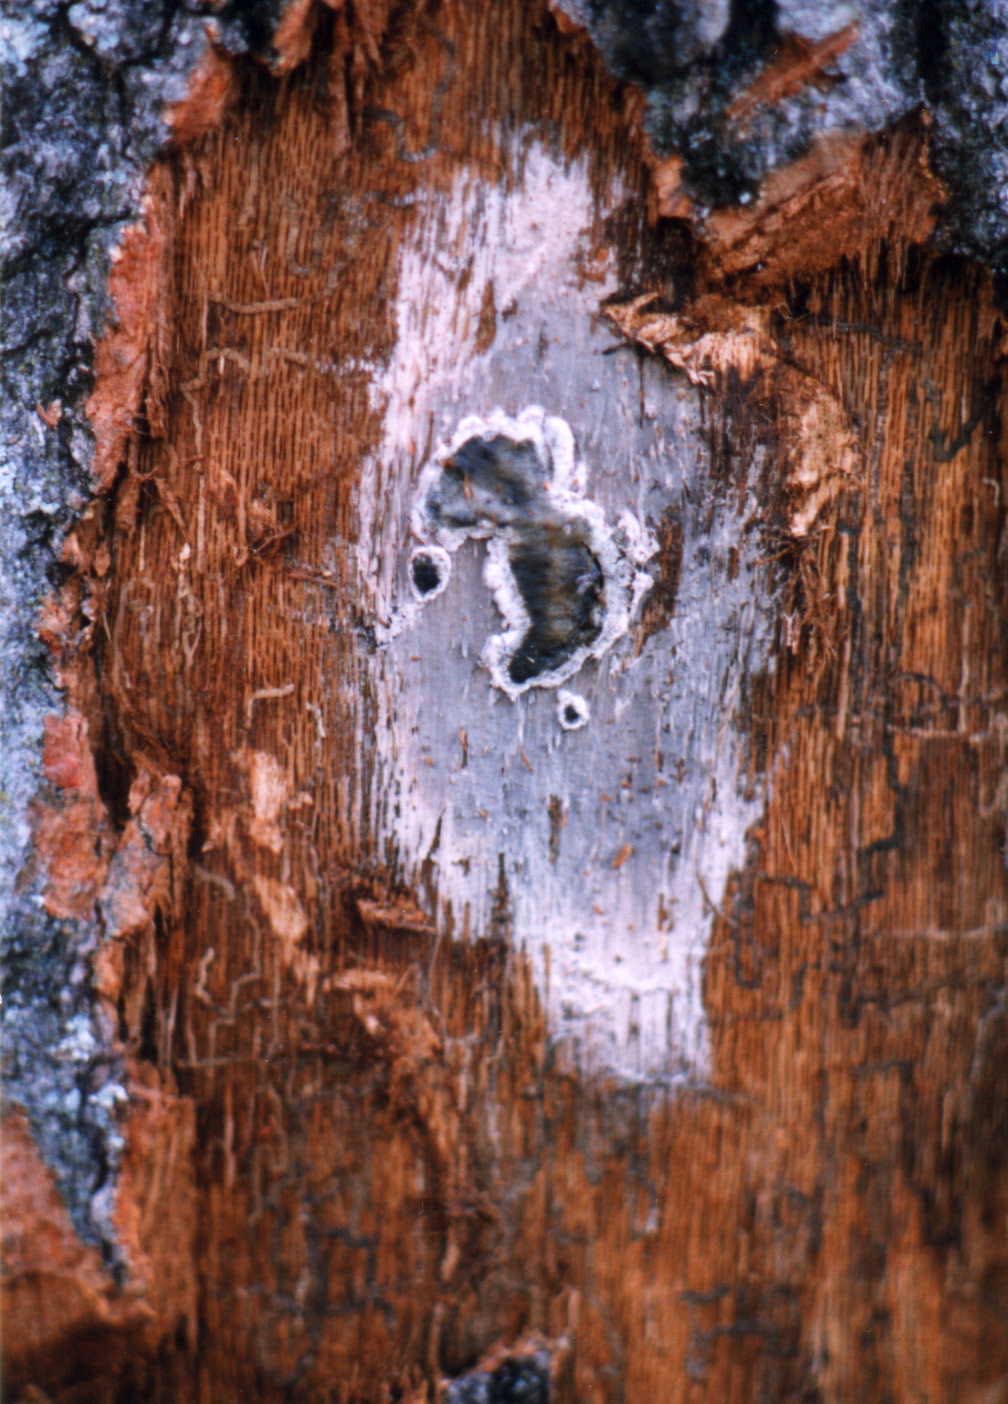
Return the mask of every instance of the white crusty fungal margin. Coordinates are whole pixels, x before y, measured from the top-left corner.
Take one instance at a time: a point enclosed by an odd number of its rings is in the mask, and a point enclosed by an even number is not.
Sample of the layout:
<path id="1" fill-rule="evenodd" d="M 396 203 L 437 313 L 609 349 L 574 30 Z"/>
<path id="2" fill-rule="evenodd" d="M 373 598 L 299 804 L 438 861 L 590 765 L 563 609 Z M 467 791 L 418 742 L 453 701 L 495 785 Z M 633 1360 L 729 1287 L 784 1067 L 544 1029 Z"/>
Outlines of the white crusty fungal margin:
<path id="1" fill-rule="evenodd" d="M 438 925 L 439 940 L 502 936 L 531 963 L 553 1038 L 586 1069 L 669 1083 L 703 1078 L 709 1056 L 701 973 L 712 926 L 730 878 L 746 861 L 748 832 L 763 810 L 763 781 L 748 772 L 744 709 L 748 677 L 768 664 L 773 606 L 752 490 L 760 464 L 740 465 L 730 484 L 714 472 L 697 389 L 667 367 L 612 350 L 599 306 L 618 286 L 605 226 L 627 197 L 617 182 L 605 190 L 586 160 L 571 160 L 524 135 L 500 184 L 460 169 L 452 189 L 417 205 L 414 224 L 400 248 L 393 351 L 370 385 L 383 437 L 359 475 L 356 534 L 363 681 L 357 772 L 346 779 L 346 832 L 369 836 L 362 856 L 410 887 Z M 556 667 L 556 630 L 542 628 L 528 657 L 516 655 L 530 618 L 514 570 L 545 541 L 560 552 L 552 575 L 579 596 L 568 604 L 580 647 Z M 510 484 L 480 527 L 479 445 L 466 451 L 442 490 L 437 477 L 473 436 L 511 439 L 488 449 L 504 456 Z M 672 521 L 683 546 L 677 589 L 652 545 Z"/>

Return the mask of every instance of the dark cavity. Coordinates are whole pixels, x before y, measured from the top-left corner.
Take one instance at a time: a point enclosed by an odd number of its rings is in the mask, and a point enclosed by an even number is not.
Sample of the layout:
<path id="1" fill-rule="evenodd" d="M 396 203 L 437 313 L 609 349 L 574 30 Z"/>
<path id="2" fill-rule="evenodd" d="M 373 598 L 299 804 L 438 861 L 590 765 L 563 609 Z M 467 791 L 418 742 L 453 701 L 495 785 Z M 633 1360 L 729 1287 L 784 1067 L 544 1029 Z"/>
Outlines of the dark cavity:
<path id="1" fill-rule="evenodd" d="M 531 624 L 507 666 L 511 681 L 520 685 L 561 667 L 579 650 L 591 646 L 602 632 L 605 609 L 604 573 L 590 546 L 587 523 L 565 518 L 547 498 L 545 470 L 532 444 L 497 435 L 489 439 L 475 437 L 465 442 L 450 458 L 427 496 L 426 511 L 433 526 L 491 536 L 496 528 L 509 530 L 508 561 Z"/>
<path id="2" fill-rule="evenodd" d="M 441 574 L 437 564 L 430 556 L 421 553 L 416 555 L 412 562 L 412 579 L 417 591 L 421 595 L 428 595 L 436 591 L 441 582 Z"/>

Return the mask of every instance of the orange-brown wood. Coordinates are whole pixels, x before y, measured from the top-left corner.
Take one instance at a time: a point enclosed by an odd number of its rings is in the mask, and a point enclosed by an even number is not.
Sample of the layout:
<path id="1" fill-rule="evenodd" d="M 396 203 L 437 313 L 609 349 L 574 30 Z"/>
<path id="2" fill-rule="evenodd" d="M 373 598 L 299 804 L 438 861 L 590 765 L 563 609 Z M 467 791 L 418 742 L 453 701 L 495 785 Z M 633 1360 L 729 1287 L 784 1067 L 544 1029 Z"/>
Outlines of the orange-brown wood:
<path id="1" fill-rule="evenodd" d="M 491 930 L 467 944 L 438 939 L 418 894 L 398 890 L 373 832 L 351 826 L 345 789 L 372 709 L 360 663 L 361 616 L 351 561 L 354 487 L 382 428 L 365 369 L 390 354 L 397 257 L 420 200 L 441 199 L 462 166 L 513 182 L 522 150 L 501 136 L 523 124 L 588 164 L 600 187 L 618 171 L 638 214 L 594 234 L 621 261 L 627 296 L 667 292 L 654 259 L 687 285 L 682 232 L 644 221 L 649 174 L 636 101 L 607 78 L 584 39 L 561 34 L 545 9 L 502 2 L 490 38 L 478 7 L 452 2 L 431 10 L 297 13 L 285 77 L 241 68 L 219 90 L 238 94 L 222 125 L 157 169 L 136 260 L 137 304 L 106 344 L 95 395 L 109 507 L 103 538 L 110 561 L 81 704 L 94 717 L 51 732 L 50 779 L 76 795 L 86 767 L 78 742 L 90 733 L 118 834 L 85 895 L 123 914 L 98 969 L 150 1114 L 131 1139 L 120 1213 L 135 1280 L 156 1297 L 161 1261 L 179 1334 L 145 1379 L 147 1398 L 390 1400 L 428 1387 L 531 1331 L 557 1345 L 557 1397 L 574 1401 L 996 1398 L 1008 1375 L 1005 1311 L 1008 1142 L 998 1091 L 1007 1047 L 1004 715 L 1002 328 L 985 275 L 908 247 L 928 231 L 919 189 L 896 162 L 883 166 L 894 214 L 871 243 L 821 240 L 806 268 L 783 256 L 755 283 L 713 251 L 698 276 L 742 275 L 712 302 L 687 302 L 723 336 L 760 311 L 761 361 L 716 364 L 703 396 L 715 446 L 761 445 L 769 455 L 766 511 L 783 513 L 779 548 L 793 575 L 782 602 L 777 664 L 748 702 L 752 768 L 771 777 L 767 808 L 716 921 L 703 984 L 713 1052 L 709 1078 L 678 1092 L 590 1079 L 554 1056 L 529 970 Z M 798 534 L 784 520 L 806 409 L 836 404 L 859 449 Z M 199 1305 L 167 1237 L 191 1254 Z M 178 1222 L 155 1192 L 165 1175 L 177 1188 Z M 464 277 L 466 242 L 444 256 Z"/>

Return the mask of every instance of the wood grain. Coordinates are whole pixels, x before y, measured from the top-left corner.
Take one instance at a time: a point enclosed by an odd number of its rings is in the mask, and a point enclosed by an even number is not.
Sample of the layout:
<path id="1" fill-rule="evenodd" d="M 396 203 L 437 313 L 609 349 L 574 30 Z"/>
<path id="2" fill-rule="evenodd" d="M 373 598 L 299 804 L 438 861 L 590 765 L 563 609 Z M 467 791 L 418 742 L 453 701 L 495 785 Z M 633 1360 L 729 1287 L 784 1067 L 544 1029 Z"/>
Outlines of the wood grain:
<path id="1" fill-rule="evenodd" d="M 521 179 L 521 131 L 534 130 L 563 160 L 583 159 L 599 193 L 618 176 L 633 199 L 620 220 L 598 229 L 627 295 L 689 289 L 680 226 L 646 224 L 647 168 L 635 99 L 608 80 L 588 47 L 534 7 L 501 3 L 491 37 L 475 6 L 368 11 L 371 27 L 321 14 L 308 62 L 280 79 L 241 69 L 232 115 L 156 174 L 158 247 L 169 269 L 150 360 L 145 428 L 131 443 L 113 498 L 110 580 L 97 662 L 110 743 L 131 765 L 179 775 L 195 809 L 180 901 L 162 896 L 145 961 L 125 962 L 117 995 L 125 1042 L 195 1109 L 200 1335 L 191 1355 L 194 1398 L 390 1400 L 468 1368 L 493 1346 L 535 1331 L 569 1352 L 556 1397 L 580 1401 L 995 1398 L 1005 1386 L 1005 1054 L 1004 637 L 1000 322 L 984 276 L 893 242 L 773 291 L 768 331 L 781 359 L 824 386 L 856 426 L 864 467 L 801 543 L 782 528 L 779 645 L 746 702 L 751 773 L 769 779 L 764 816 L 749 833 L 748 859 L 716 906 L 702 992 L 710 1033 L 710 1072 L 678 1091 L 586 1076 L 554 1051 L 529 967 L 494 929 L 442 940 L 369 823 L 368 735 L 377 714 L 355 555 L 359 475 L 382 439 L 371 374 L 392 355 L 398 255 L 423 207 L 437 208 L 461 168 L 506 186 Z M 767 463 L 760 511 L 783 523 L 782 447 L 763 390 L 735 376 L 702 392 L 712 463 L 726 472 L 759 449 Z M 465 270 L 465 236 L 444 257 Z"/>

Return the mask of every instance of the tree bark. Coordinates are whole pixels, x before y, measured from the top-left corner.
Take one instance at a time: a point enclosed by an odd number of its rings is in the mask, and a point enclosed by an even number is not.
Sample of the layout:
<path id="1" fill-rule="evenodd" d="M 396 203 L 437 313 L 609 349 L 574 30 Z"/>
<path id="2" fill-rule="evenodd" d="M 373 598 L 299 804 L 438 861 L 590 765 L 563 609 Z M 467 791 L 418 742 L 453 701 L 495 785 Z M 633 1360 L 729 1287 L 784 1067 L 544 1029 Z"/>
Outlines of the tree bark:
<path id="1" fill-rule="evenodd" d="M 1006 876 L 1003 327 L 993 272 L 950 246 L 952 200 L 931 167 L 928 118 L 902 111 L 770 156 L 752 187 L 710 206 L 703 172 L 669 149 L 639 90 L 611 76 L 587 33 L 564 12 L 502 0 L 492 18 L 468 4 L 286 8 L 266 64 L 221 29 L 172 96 L 170 143 L 146 169 L 142 215 L 120 235 L 87 402 L 95 495 L 45 548 L 63 564 L 38 623 L 63 700 L 46 720 L 29 868 L 13 911 L 13 1101 L 4 1124 L 8 1220 L 5 1355 L 14 1398 L 188 1399 L 989 1400 L 1008 1388 Z M 853 39 L 782 42 L 732 95 L 736 125 L 756 122 L 827 79 Z M 525 449 L 535 488 L 468 467 L 479 438 Z M 587 557 L 599 599 L 558 646 L 554 632 L 582 606 Z M 69 432 L 46 400 L 40 434 Z"/>

